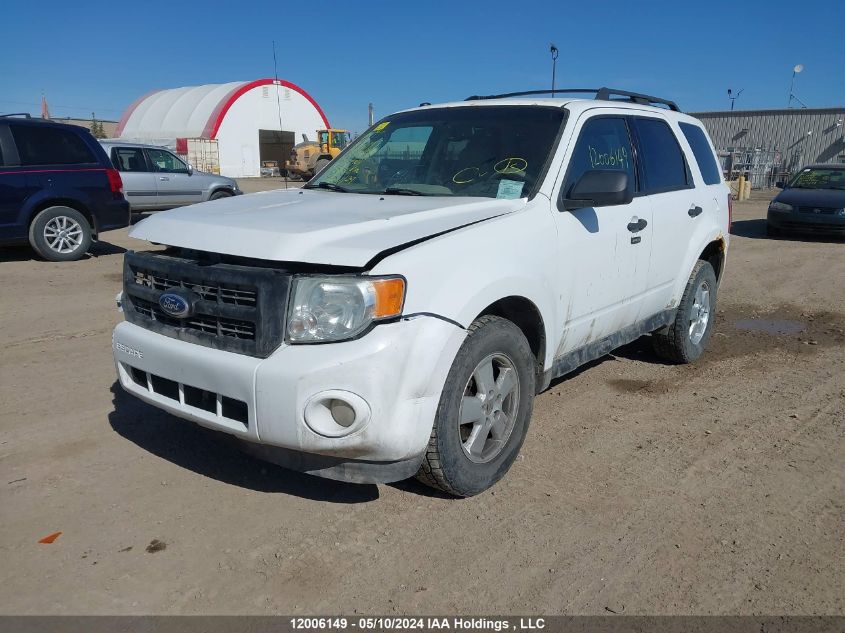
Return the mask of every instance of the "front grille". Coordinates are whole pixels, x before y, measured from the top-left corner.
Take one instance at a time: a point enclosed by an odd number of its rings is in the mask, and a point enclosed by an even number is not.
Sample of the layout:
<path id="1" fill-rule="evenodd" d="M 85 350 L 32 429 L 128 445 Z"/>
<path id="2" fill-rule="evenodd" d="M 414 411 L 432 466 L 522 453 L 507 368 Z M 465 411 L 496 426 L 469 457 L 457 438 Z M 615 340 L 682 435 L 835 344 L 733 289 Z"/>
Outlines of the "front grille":
<path id="1" fill-rule="evenodd" d="M 171 380 L 139 369 L 124 363 L 124 367 L 131 378 L 138 386 L 184 405 L 204 410 L 217 416 L 238 422 L 248 427 L 249 412 L 247 403 L 240 400 Z"/>
<path id="2" fill-rule="evenodd" d="M 845 232 L 845 222 L 841 223 L 801 222 L 784 221 L 777 224 L 781 228 L 789 230 L 808 231 L 822 231 Z"/>
<path id="3" fill-rule="evenodd" d="M 254 341 L 256 333 L 256 325 L 251 321 L 239 319 L 228 319 L 220 317 L 199 315 L 193 316 L 183 319 L 178 319 L 166 314 L 158 305 L 144 299 L 136 297 L 133 301 L 136 311 L 147 318 L 171 327 L 184 328 L 215 335 L 220 337 L 224 336 Z"/>
<path id="4" fill-rule="evenodd" d="M 802 213 L 817 215 L 835 215 L 839 209 L 835 208 L 817 207 L 805 206 L 801 206 L 797 208 L 801 214 Z"/>
<path id="5" fill-rule="evenodd" d="M 176 287 L 186 287 L 195 292 L 204 300 L 219 302 L 231 305 L 237 305 L 255 307 L 257 300 L 257 292 L 253 289 L 240 289 L 219 284 L 215 285 L 205 285 L 201 283 L 193 283 L 189 280 L 181 279 L 172 279 L 154 272 L 137 268 L 134 272 L 134 279 L 136 284 L 144 286 L 161 291 Z"/>
<path id="6" fill-rule="evenodd" d="M 161 254 L 127 252 L 124 259 L 124 310 L 128 321 L 167 336 L 223 350 L 265 358 L 281 344 L 284 330 L 284 316 L 290 284 L 290 272 L 267 267 L 205 262 L 200 260 Z M 173 290 L 187 291 L 192 298 L 193 309 L 187 317 L 179 318 L 166 313 L 159 305 L 159 298 L 164 292 Z"/>

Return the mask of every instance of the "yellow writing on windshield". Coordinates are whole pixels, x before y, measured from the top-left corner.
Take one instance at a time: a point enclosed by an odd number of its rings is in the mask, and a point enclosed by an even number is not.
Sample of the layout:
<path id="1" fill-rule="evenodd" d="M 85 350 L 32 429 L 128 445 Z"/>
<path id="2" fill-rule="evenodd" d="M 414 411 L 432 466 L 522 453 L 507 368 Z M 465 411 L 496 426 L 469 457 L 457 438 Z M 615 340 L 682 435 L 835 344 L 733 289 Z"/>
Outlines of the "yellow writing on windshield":
<path id="1" fill-rule="evenodd" d="M 517 157 L 509 157 L 497 162 L 494 166 L 494 171 L 499 174 L 511 174 L 522 173 L 526 170 L 528 165 L 525 159 Z"/>

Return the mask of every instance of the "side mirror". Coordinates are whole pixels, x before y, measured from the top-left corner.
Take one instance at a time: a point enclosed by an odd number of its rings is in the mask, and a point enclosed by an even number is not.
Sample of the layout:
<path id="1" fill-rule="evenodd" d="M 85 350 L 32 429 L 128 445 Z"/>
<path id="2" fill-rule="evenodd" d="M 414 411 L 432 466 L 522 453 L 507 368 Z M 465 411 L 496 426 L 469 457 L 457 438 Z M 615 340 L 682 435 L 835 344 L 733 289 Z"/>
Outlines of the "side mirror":
<path id="1" fill-rule="evenodd" d="M 786 183 L 783 181 L 778 181 L 775 183 L 775 187 L 780 189 L 784 189 L 786 187 Z"/>
<path id="2" fill-rule="evenodd" d="M 589 170 L 583 174 L 567 193 L 564 189 L 561 193 L 560 206 L 565 210 L 569 210 L 588 207 L 599 207 L 629 204 L 633 198 L 633 181 L 626 172 L 614 170 Z"/>
<path id="3" fill-rule="evenodd" d="M 188 174 L 189 176 L 193 175 L 194 171 L 194 167 L 189 163 L 188 162 L 187 167 Z"/>

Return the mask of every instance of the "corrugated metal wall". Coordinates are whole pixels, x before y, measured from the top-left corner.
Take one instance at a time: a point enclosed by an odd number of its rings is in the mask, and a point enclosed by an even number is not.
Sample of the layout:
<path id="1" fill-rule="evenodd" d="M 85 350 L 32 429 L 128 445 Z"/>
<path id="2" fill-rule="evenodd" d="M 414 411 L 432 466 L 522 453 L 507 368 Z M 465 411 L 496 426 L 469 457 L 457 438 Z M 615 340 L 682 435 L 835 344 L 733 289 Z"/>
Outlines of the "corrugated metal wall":
<path id="1" fill-rule="evenodd" d="M 795 109 L 689 113 L 701 120 L 707 129 L 717 151 L 754 150 L 773 150 L 780 153 L 782 167 L 790 172 L 807 163 L 845 163 L 845 106 L 838 108 L 814 109 Z"/>

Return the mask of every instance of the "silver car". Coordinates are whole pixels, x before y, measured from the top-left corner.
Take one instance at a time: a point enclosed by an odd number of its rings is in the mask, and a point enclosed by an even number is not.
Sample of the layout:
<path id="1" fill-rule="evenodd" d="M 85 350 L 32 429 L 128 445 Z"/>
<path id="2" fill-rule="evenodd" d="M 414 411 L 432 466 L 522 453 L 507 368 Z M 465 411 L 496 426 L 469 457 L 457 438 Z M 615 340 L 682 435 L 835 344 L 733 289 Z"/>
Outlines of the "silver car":
<path id="1" fill-rule="evenodd" d="M 161 210 L 242 194 L 234 179 L 210 173 L 198 171 L 169 150 L 162 147 L 124 142 L 117 140 L 100 140 L 101 144 L 120 173 L 124 187 L 124 194 L 134 212 Z"/>

